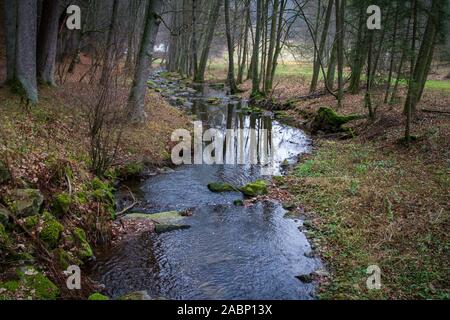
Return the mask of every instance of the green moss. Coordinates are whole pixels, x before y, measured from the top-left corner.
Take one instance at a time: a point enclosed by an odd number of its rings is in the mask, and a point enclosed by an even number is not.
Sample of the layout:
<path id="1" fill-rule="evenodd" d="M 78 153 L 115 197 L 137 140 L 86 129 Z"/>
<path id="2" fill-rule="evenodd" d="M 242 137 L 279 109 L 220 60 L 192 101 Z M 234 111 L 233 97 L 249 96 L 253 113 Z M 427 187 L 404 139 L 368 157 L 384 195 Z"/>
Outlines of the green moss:
<path id="1" fill-rule="evenodd" d="M 88 298 L 88 300 L 95 301 L 104 301 L 109 300 L 109 297 L 106 296 L 99 293 L 95 293 L 91 294 Z"/>
<path id="2" fill-rule="evenodd" d="M 137 177 L 141 175 L 145 168 L 143 164 L 141 163 L 130 163 L 126 165 L 120 170 L 120 178 L 125 179 L 129 179 L 135 177 Z"/>
<path id="3" fill-rule="evenodd" d="M 232 203 L 236 206 L 244 206 L 244 204 L 243 200 L 236 200 Z"/>
<path id="4" fill-rule="evenodd" d="M 43 300 L 54 300 L 59 297 L 60 292 L 57 286 L 45 276 L 42 273 L 35 271 L 31 268 L 28 270 L 33 272 L 28 275 L 25 272 L 22 277 L 23 284 L 27 287 L 28 291 L 33 292 L 36 299 Z"/>
<path id="5" fill-rule="evenodd" d="M 93 252 L 91 247 L 88 241 L 87 242 L 87 237 L 85 231 L 82 229 L 77 227 L 73 230 L 73 234 L 78 246 L 78 248 L 77 252 L 80 258 L 80 259 L 85 260 L 84 261 L 89 259 L 93 256 Z"/>
<path id="6" fill-rule="evenodd" d="M 10 242 L 9 237 L 7 233 L 3 224 L 0 224 L 0 248 L 4 247 L 3 248 L 8 246 Z"/>
<path id="7" fill-rule="evenodd" d="M 27 229 L 32 229 L 34 228 L 38 225 L 39 221 L 39 216 L 37 215 L 33 215 L 35 216 L 31 216 L 24 219 L 24 224 Z"/>
<path id="8" fill-rule="evenodd" d="M 220 183 L 211 183 L 208 185 L 208 189 L 212 192 L 220 193 L 221 192 L 230 192 L 237 191 L 237 189 L 233 186 L 231 184 L 219 182 Z"/>
<path id="9" fill-rule="evenodd" d="M 57 195 L 56 195 L 53 202 L 53 211 L 57 216 L 61 216 L 67 214 L 69 211 L 70 207 L 72 203 L 72 199 L 70 195 L 67 193 L 61 193 Z"/>
<path id="10" fill-rule="evenodd" d="M 43 241 L 51 248 L 55 248 L 58 244 L 61 234 L 64 229 L 64 227 L 57 219 L 53 217 L 50 213 L 46 212 L 44 215 L 44 219 L 43 228 L 40 233 L 39 237 Z"/>
<path id="11" fill-rule="evenodd" d="M 13 293 L 18 289 L 20 284 L 19 281 L 13 280 L 12 281 L 8 281 L 4 283 L 0 284 L 0 288 L 2 288 L 6 290 L 11 293 Z"/>
<path id="12" fill-rule="evenodd" d="M 245 186 L 240 189 L 243 194 L 249 197 L 253 197 L 267 194 L 268 192 L 267 186 L 267 182 L 263 180 L 259 180 Z"/>
<path id="13" fill-rule="evenodd" d="M 335 132 L 339 132 L 344 131 L 348 132 L 349 130 L 342 127 L 346 123 L 362 118 L 362 116 L 358 115 L 342 116 L 337 114 L 334 110 L 330 108 L 323 107 L 319 109 L 312 125 L 313 131 Z"/>

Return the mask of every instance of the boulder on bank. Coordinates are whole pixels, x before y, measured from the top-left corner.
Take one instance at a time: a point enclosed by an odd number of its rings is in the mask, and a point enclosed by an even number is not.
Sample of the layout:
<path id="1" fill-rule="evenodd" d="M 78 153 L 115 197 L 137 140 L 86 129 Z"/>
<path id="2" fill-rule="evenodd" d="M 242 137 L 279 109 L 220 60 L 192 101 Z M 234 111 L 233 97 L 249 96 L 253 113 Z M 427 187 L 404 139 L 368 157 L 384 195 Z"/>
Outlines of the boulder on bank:
<path id="1" fill-rule="evenodd" d="M 127 215 L 126 218 L 133 219 L 148 219 L 160 224 L 175 223 L 181 220 L 185 217 L 182 212 L 174 211 L 167 211 L 169 212 L 164 212 L 151 214 L 139 213 L 132 213 Z"/>
<path id="2" fill-rule="evenodd" d="M 56 247 L 58 244 L 61 234 L 64 230 L 64 226 L 54 217 L 50 213 L 46 212 L 43 218 L 44 222 L 43 223 L 43 227 L 39 234 L 39 238 L 46 243 L 48 247 L 52 249 Z"/>
<path id="3" fill-rule="evenodd" d="M 360 119 L 364 118 L 364 116 L 358 115 L 342 116 L 337 114 L 334 110 L 330 108 L 323 107 L 318 110 L 317 114 L 311 124 L 311 129 L 314 134 L 320 131 L 327 133 L 336 133 L 346 131 L 346 129 L 342 127 L 349 122 Z"/>
<path id="4" fill-rule="evenodd" d="M 44 200 L 43 196 L 39 190 L 31 189 L 17 189 L 13 191 L 13 192 L 9 200 L 10 205 L 10 209 L 16 214 L 18 218 L 26 217 L 34 215 L 39 214 Z"/>

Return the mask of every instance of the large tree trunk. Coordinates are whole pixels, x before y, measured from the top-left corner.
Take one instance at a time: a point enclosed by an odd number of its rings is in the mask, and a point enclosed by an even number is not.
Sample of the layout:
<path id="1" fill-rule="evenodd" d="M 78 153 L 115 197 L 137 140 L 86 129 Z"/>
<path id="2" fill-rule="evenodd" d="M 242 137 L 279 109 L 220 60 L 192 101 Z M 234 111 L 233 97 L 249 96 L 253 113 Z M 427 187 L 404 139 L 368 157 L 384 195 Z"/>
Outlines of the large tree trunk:
<path id="1" fill-rule="evenodd" d="M 17 15 L 16 48 L 15 71 L 15 80 L 17 80 L 23 90 L 26 97 L 31 103 L 38 103 L 38 97 L 36 73 L 36 48 L 37 26 L 37 2 L 34 0 L 17 0 Z"/>
<path id="2" fill-rule="evenodd" d="M 205 75 L 207 63 L 209 55 L 210 49 L 219 15 L 222 0 L 211 0 L 214 1 L 210 12 L 207 25 L 206 36 L 203 43 L 203 48 L 199 63 L 198 73 L 194 75 L 194 82 L 204 82 Z"/>
<path id="3" fill-rule="evenodd" d="M 58 32 L 60 5 L 60 0 L 44 0 L 43 2 L 42 15 L 39 32 L 39 37 L 37 53 L 37 77 L 42 82 L 51 85 L 55 85 L 55 76 L 54 78 L 57 49 Z"/>
<path id="4" fill-rule="evenodd" d="M 104 56 L 102 73 L 100 81 L 101 85 L 106 85 L 110 79 L 113 68 L 118 52 L 118 35 L 119 13 L 119 0 L 114 0 L 113 4 L 113 8 L 111 20 L 108 32 L 108 36 L 106 46 L 105 56 Z"/>
<path id="5" fill-rule="evenodd" d="M 237 81 L 239 85 L 243 83 L 243 81 L 244 73 L 247 62 L 248 50 L 249 45 L 248 47 L 249 28 L 251 27 L 250 23 L 250 2 L 251 1 L 247 0 L 245 10 L 245 24 L 244 28 L 245 28 L 243 35 L 243 49 L 240 66 L 239 68 Z"/>
<path id="6" fill-rule="evenodd" d="M 259 66 L 259 54 L 261 38 L 262 20 L 263 0 L 257 0 L 257 11 L 256 22 L 255 39 L 253 47 L 253 56 L 252 61 L 253 59 L 252 72 L 252 96 L 254 97 L 260 95 L 260 89 Z"/>
<path id="7" fill-rule="evenodd" d="M 338 75 L 338 108 L 342 107 L 344 92 L 344 31 L 345 4 L 345 0 L 336 0 L 336 21 L 337 43 L 337 53 Z"/>
<path id="8" fill-rule="evenodd" d="M 274 67 L 273 60 L 274 62 L 274 57 L 277 41 L 277 23 L 278 15 L 280 4 L 280 0 L 274 0 L 273 5 L 271 24 L 270 40 L 269 45 L 268 57 L 267 62 L 265 82 L 265 86 L 264 86 L 266 96 L 272 89 L 272 68 Z"/>
<path id="9" fill-rule="evenodd" d="M 17 1 L 11 1 L 5 0 L 3 3 L 4 8 L 1 8 L 4 10 L 5 32 L 5 36 L 7 63 L 7 81 L 8 83 L 12 82 L 15 78 L 16 52 L 16 35 L 17 27 L 16 29 L 17 19 Z"/>
<path id="10" fill-rule="evenodd" d="M 161 21 L 160 16 L 162 5 L 162 0 L 150 0 L 147 13 L 144 32 L 140 47 L 134 78 L 133 85 L 131 89 L 128 104 L 130 121 L 135 122 L 144 122 L 147 117 L 145 110 L 145 98 L 147 87 L 147 81 L 149 76 L 153 53 L 153 50 Z"/>
<path id="11" fill-rule="evenodd" d="M 329 0 L 327 8 L 325 20 L 322 32 L 318 50 L 317 54 L 317 58 L 314 64 L 313 77 L 311 83 L 310 89 L 310 93 L 316 92 L 320 71 L 321 65 L 323 65 L 323 55 L 325 48 L 330 23 L 331 19 L 334 0 Z"/>
<path id="12" fill-rule="evenodd" d="M 231 94 L 234 94 L 238 92 L 238 90 L 235 79 L 234 64 L 234 45 L 231 33 L 230 18 L 229 9 L 230 11 L 229 0 L 224 0 L 225 12 L 225 17 L 226 33 L 228 52 L 228 74 L 227 79 L 230 89 Z"/>

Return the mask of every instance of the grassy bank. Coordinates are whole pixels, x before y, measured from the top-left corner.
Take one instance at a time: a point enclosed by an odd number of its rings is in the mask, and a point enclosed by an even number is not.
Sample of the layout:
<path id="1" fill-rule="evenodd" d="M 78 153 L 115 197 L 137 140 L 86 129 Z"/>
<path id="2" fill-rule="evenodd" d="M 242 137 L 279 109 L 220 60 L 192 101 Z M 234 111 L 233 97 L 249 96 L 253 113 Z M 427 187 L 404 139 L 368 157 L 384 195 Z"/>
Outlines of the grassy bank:
<path id="1" fill-rule="evenodd" d="M 39 104 L 28 109 L 8 88 L 0 89 L 0 171 L 1 175 L 0 192 L 0 300 L 19 299 L 31 299 L 86 298 L 96 289 L 96 285 L 83 276 L 82 291 L 69 291 L 66 286 L 66 276 L 61 272 L 71 265 L 84 265 L 93 257 L 96 245 L 110 242 L 114 236 L 112 225 L 115 216 L 114 183 L 122 177 L 139 174 L 145 168 L 165 165 L 170 158 L 171 145 L 170 136 L 175 129 L 188 127 L 189 121 L 182 113 L 169 105 L 157 94 L 149 93 L 147 99 L 147 113 L 150 120 L 142 125 L 127 125 L 121 128 L 121 136 L 111 168 L 99 179 L 91 171 L 90 142 L 87 109 L 92 103 L 92 88 L 87 84 L 71 82 L 57 88 L 41 88 Z M 110 142 L 113 147 L 116 140 Z M 121 94 L 126 95 L 125 88 Z"/>

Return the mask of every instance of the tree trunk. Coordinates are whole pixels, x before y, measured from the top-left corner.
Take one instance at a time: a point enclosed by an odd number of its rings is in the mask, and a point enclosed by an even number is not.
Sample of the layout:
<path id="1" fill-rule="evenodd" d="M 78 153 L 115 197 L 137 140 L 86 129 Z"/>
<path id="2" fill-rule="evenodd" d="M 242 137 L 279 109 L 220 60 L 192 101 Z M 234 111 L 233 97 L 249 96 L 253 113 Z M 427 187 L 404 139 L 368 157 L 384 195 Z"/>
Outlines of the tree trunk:
<path id="1" fill-rule="evenodd" d="M 259 68 L 259 54 L 261 38 L 262 19 L 263 1 L 261 0 L 257 0 L 257 10 L 256 23 L 255 38 L 253 49 L 252 81 L 252 96 L 254 97 L 260 95 L 260 91 Z"/>
<path id="2" fill-rule="evenodd" d="M 338 74 L 338 108 L 342 107 L 344 91 L 344 28 L 345 6 L 345 0 L 336 0 L 336 21 L 337 43 L 337 52 Z"/>
<path id="3" fill-rule="evenodd" d="M 55 85 L 55 68 L 57 49 L 60 4 L 60 0 L 43 0 L 42 16 L 39 31 L 39 38 L 37 52 L 37 76 L 40 81 L 46 84 Z"/>
<path id="4" fill-rule="evenodd" d="M 277 25 L 278 13 L 280 4 L 279 0 L 274 0 L 273 5 L 271 24 L 270 38 L 267 65 L 265 81 L 266 81 L 265 86 L 265 94 L 267 95 L 272 89 L 272 76 L 271 78 L 272 73 L 273 63 L 276 46 L 277 34 Z"/>
<path id="5" fill-rule="evenodd" d="M 162 0 L 149 0 L 144 32 L 142 39 L 138 56 L 136 69 L 128 103 L 129 117 L 132 122 L 144 122 L 147 117 L 145 110 L 145 98 L 147 87 L 147 81 L 149 76 L 153 53 L 153 50 L 161 21 L 160 19 L 160 15 L 162 7 Z"/>
<path id="6" fill-rule="evenodd" d="M 323 54 L 325 47 L 328 34 L 328 31 L 331 19 L 332 12 L 334 0 L 329 0 L 327 8 L 325 20 L 318 50 L 316 60 L 314 64 L 313 77 L 311 83 L 310 89 L 310 93 L 316 92 L 320 72 L 320 68 L 322 63 L 323 58 Z"/>
<path id="7" fill-rule="evenodd" d="M 26 97 L 31 103 L 38 103 L 38 97 L 36 71 L 36 48 L 37 26 L 37 2 L 34 0 L 19 0 L 17 3 L 17 22 L 16 43 L 15 78 L 18 82 L 23 90 Z"/>
<path id="8" fill-rule="evenodd" d="M 210 49 L 219 15 L 222 0 L 213 0 L 214 2 L 210 11 L 208 20 L 205 40 L 203 44 L 203 48 L 199 64 L 198 73 L 194 75 L 194 82 L 204 82 L 207 63 L 209 55 Z"/>
<path id="9" fill-rule="evenodd" d="M 17 1 L 12 1 L 4 0 L 3 4 L 5 27 L 5 36 L 7 64 L 7 82 L 10 83 L 15 80 L 16 50 L 16 32 L 17 30 L 16 26 L 17 22 Z"/>
<path id="10" fill-rule="evenodd" d="M 118 51 L 117 47 L 118 45 L 117 34 L 118 36 L 119 11 L 119 0 L 114 0 L 113 5 L 113 10 L 110 24 L 108 32 L 108 36 L 106 46 L 105 56 L 104 57 L 102 74 L 100 82 L 103 85 L 107 85 L 111 76 Z"/>
<path id="11" fill-rule="evenodd" d="M 229 3 L 230 0 L 224 0 L 225 12 L 225 17 L 226 33 L 228 52 L 228 74 L 227 79 L 230 89 L 231 94 L 234 94 L 238 92 L 238 90 L 235 79 L 234 64 L 234 44 L 232 39 L 230 21 L 230 16 L 229 12 L 230 8 Z"/>

